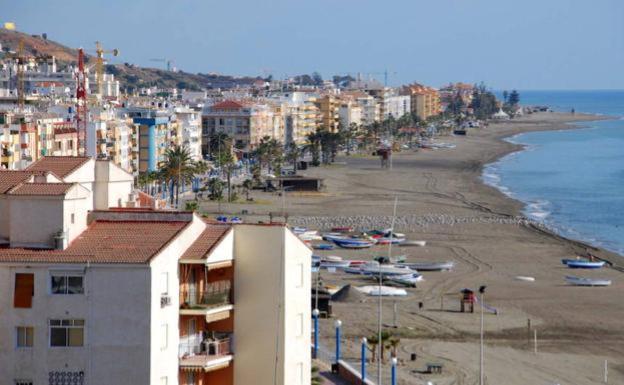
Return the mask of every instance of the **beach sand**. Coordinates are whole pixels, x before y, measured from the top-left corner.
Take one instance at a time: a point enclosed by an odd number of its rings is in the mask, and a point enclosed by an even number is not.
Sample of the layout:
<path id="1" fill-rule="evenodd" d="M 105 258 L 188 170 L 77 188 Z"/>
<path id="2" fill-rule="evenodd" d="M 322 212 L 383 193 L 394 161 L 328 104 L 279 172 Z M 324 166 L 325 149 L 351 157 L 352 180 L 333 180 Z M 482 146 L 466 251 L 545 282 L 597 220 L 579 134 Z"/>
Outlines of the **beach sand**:
<path id="1" fill-rule="evenodd" d="M 246 208 L 251 214 L 246 220 L 267 220 L 266 212 L 279 211 L 284 204 L 290 216 L 289 223 L 309 225 L 365 222 L 364 227 L 375 221 L 387 223 L 392 215 L 393 199 L 398 196 L 397 231 L 405 232 L 409 239 L 427 240 L 427 247 L 393 247 L 393 254 L 408 254 L 408 261 L 433 260 L 454 260 L 457 268 L 450 272 L 424 272 L 424 280 L 403 299 L 384 299 L 384 324 L 393 325 L 393 303 L 396 302 L 398 327 L 391 330 L 402 338 L 399 347 L 399 384 L 478 384 L 480 308 L 473 313 L 459 313 L 459 291 L 463 288 L 475 289 L 487 284 L 486 303 L 498 309 L 498 315 L 485 313 L 485 375 L 487 384 L 523 385 L 528 384 L 603 384 L 604 360 L 609 361 L 609 383 L 624 385 L 624 273 L 611 268 L 594 271 L 571 271 L 561 264 L 561 258 L 570 258 L 588 249 L 582 243 L 564 239 L 526 223 L 520 216 L 523 205 L 481 182 L 483 165 L 521 148 L 500 139 L 522 132 L 571 128 L 568 122 L 594 120 L 593 116 L 552 113 L 542 113 L 469 131 L 466 137 L 440 137 L 439 141 L 457 144 L 455 149 L 404 151 L 394 155 L 392 170 L 381 169 L 378 157 L 356 156 L 338 158 L 339 164 L 307 170 L 304 175 L 323 177 L 326 189 L 323 194 L 288 194 L 285 200 L 273 195 L 261 194 L 256 197 L 273 203 L 269 205 L 223 205 L 226 210 L 239 211 Z M 334 318 L 343 320 L 344 355 L 347 360 L 358 361 L 359 340 L 377 332 L 377 299 L 354 294 L 345 301 L 333 303 Z M 571 287 L 564 282 L 564 275 L 612 278 L 613 286 L 601 288 Z M 322 272 L 322 281 L 332 284 L 360 286 L 373 284 L 354 275 Z M 372 255 L 387 254 L 387 247 L 377 246 L 369 250 L 355 251 L 335 250 L 316 254 L 339 255 L 349 259 L 370 259 Z M 333 319 L 321 320 L 322 342 L 333 352 Z M 444 363 L 444 373 L 433 375 L 421 373 L 428 361 Z M 622 257 L 590 247 L 592 253 L 616 262 Z M 524 282 L 513 279 L 519 275 L 535 277 L 535 282 Z M 533 351 L 533 330 L 537 330 L 538 352 Z M 409 361 L 411 352 L 419 355 L 416 361 Z M 215 204 L 206 204 L 203 209 L 215 210 Z M 374 378 L 375 364 L 371 364 L 370 378 Z M 384 378 L 390 374 L 386 362 Z"/>

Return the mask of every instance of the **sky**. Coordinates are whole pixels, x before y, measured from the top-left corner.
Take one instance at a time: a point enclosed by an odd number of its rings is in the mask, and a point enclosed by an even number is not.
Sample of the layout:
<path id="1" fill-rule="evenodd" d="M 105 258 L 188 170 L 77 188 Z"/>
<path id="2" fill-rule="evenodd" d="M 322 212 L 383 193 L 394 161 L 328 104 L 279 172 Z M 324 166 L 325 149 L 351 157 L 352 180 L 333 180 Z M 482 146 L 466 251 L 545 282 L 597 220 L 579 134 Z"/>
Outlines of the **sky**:
<path id="1" fill-rule="evenodd" d="M 213 72 L 235 75 L 272 75 L 276 78 L 317 71 L 327 78 L 335 74 L 362 73 L 364 77 L 375 77 L 383 81 L 383 72 L 388 70 L 388 84 L 397 85 L 415 81 L 438 87 L 452 81 L 483 82 L 495 89 L 624 89 L 624 1 L 616 0 L 244 0 L 0 0 L 0 21 L 14 21 L 20 31 L 33 34 L 48 33 L 48 38 L 73 47 L 92 48 L 97 39 L 107 48 L 118 48 L 121 53 L 113 62 L 126 62 L 159 68 L 164 64 L 149 59 L 166 58 L 174 61 L 176 67 L 188 72 Z"/>

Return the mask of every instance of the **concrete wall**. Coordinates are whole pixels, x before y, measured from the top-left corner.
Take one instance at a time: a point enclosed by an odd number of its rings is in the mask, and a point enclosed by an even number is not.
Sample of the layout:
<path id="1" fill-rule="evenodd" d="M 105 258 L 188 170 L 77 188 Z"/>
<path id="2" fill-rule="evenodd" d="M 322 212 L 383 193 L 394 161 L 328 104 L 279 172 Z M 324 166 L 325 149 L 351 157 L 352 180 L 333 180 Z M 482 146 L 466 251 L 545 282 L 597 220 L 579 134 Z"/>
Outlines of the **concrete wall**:
<path id="1" fill-rule="evenodd" d="M 11 196 L 9 206 L 9 217 L 11 222 L 10 231 L 10 235 L 11 247 L 29 246 L 34 247 L 53 247 L 53 238 L 55 234 L 64 229 L 64 216 L 63 209 L 64 205 L 64 196 L 53 196 L 49 197 L 37 196 Z"/>
<path id="2" fill-rule="evenodd" d="M 36 265 L 31 267 L 2 265 L 0 269 L 0 377 L 3 383 L 11 383 L 16 378 L 33 380 L 35 384 L 47 384 L 49 371 L 84 371 L 88 385 L 126 384 L 145 384 L 150 372 L 149 351 L 150 273 L 147 265 L 102 265 L 88 266 L 84 265 L 52 266 Z M 85 319 L 85 343 L 83 347 L 49 347 L 48 319 Z M 85 272 L 85 295 L 50 295 L 50 274 L 51 270 Z M 17 272 L 35 273 L 34 295 L 32 309 L 13 309 L 14 278 Z M 34 326 L 34 346 L 30 348 L 16 348 L 16 326 Z"/>
<path id="3" fill-rule="evenodd" d="M 132 191 L 133 185 L 133 179 L 132 175 L 128 173 L 110 161 L 95 161 L 95 168 L 94 199 L 93 205 L 96 210 L 106 210 L 111 207 L 121 207 L 128 201 L 129 195 Z"/>
<path id="4" fill-rule="evenodd" d="M 6 196 L 0 196 L 0 239 L 4 239 L 8 240 L 10 236 L 10 214 L 8 210 L 9 206 L 8 203 L 8 199 L 6 199 Z"/>
<path id="5" fill-rule="evenodd" d="M 310 316 L 309 312 L 311 251 L 306 247 L 284 227 L 273 226 L 235 225 L 234 233 L 235 276 L 234 281 L 234 385 L 254 384 L 263 385 L 297 385 L 310 383 Z"/>
<path id="6" fill-rule="evenodd" d="M 93 203 L 93 193 L 95 177 L 95 159 L 90 159 L 80 167 L 70 174 L 63 178 L 64 182 L 68 183 L 72 183 L 76 182 L 79 183 L 89 191 L 89 200 Z"/>
<path id="7" fill-rule="evenodd" d="M 67 245 L 78 236 L 87 228 L 87 214 L 92 208 L 92 203 L 88 198 L 90 192 L 80 185 L 74 187 L 67 193 L 63 202 L 63 215 L 64 229 L 67 233 Z M 73 222 L 72 219 L 72 213 L 73 215 Z"/>

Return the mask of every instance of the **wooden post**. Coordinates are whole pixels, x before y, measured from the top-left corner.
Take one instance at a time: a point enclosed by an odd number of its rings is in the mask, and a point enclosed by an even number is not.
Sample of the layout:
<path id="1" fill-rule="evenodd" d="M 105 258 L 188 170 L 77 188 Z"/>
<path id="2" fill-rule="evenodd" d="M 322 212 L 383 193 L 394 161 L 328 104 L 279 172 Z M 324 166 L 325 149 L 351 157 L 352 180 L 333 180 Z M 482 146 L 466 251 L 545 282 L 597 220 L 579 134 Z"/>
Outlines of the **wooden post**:
<path id="1" fill-rule="evenodd" d="M 527 343 L 528 347 L 530 347 L 531 329 L 531 320 L 529 319 L 527 319 Z"/>
<path id="2" fill-rule="evenodd" d="M 604 383 L 607 384 L 608 382 L 608 360 L 605 360 L 604 363 Z"/>

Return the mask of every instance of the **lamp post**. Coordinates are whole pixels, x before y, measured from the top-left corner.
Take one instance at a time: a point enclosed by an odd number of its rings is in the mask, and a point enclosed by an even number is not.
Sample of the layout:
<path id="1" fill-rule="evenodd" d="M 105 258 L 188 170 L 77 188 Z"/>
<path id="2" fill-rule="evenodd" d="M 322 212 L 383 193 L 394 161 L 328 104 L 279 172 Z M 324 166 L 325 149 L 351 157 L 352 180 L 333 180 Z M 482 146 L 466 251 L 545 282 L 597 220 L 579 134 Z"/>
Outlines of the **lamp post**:
<path id="1" fill-rule="evenodd" d="M 335 328 L 336 342 L 335 359 L 336 363 L 338 363 L 340 359 L 340 355 L 341 351 L 340 349 L 341 329 L 342 322 L 340 320 L 336 320 L 334 324 Z"/>
<path id="2" fill-rule="evenodd" d="M 361 379 L 362 385 L 366 384 L 365 383 L 366 375 L 366 354 L 367 344 L 367 340 L 364 336 L 361 341 Z"/>
<path id="3" fill-rule="evenodd" d="M 314 322 L 314 338 L 313 357 L 314 359 L 318 358 L 319 328 L 319 316 L 320 312 L 316 307 L 312 312 L 312 314 Z"/>
<path id="4" fill-rule="evenodd" d="M 393 357 L 391 361 L 392 366 L 391 367 L 391 385 L 396 385 L 397 377 L 396 373 L 396 369 L 397 363 L 398 361 L 396 357 Z"/>
<path id="5" fill-rule="evenodd" d="M 481 312 L 480 313 L 481 317 L 480 322 L 480 361 L 479 380 L 479 384 L 482 385 L 484 384 L 484 301 L 484 295 L 486 286 L 482 285 L 479 289 L 480 297 Z"/>

